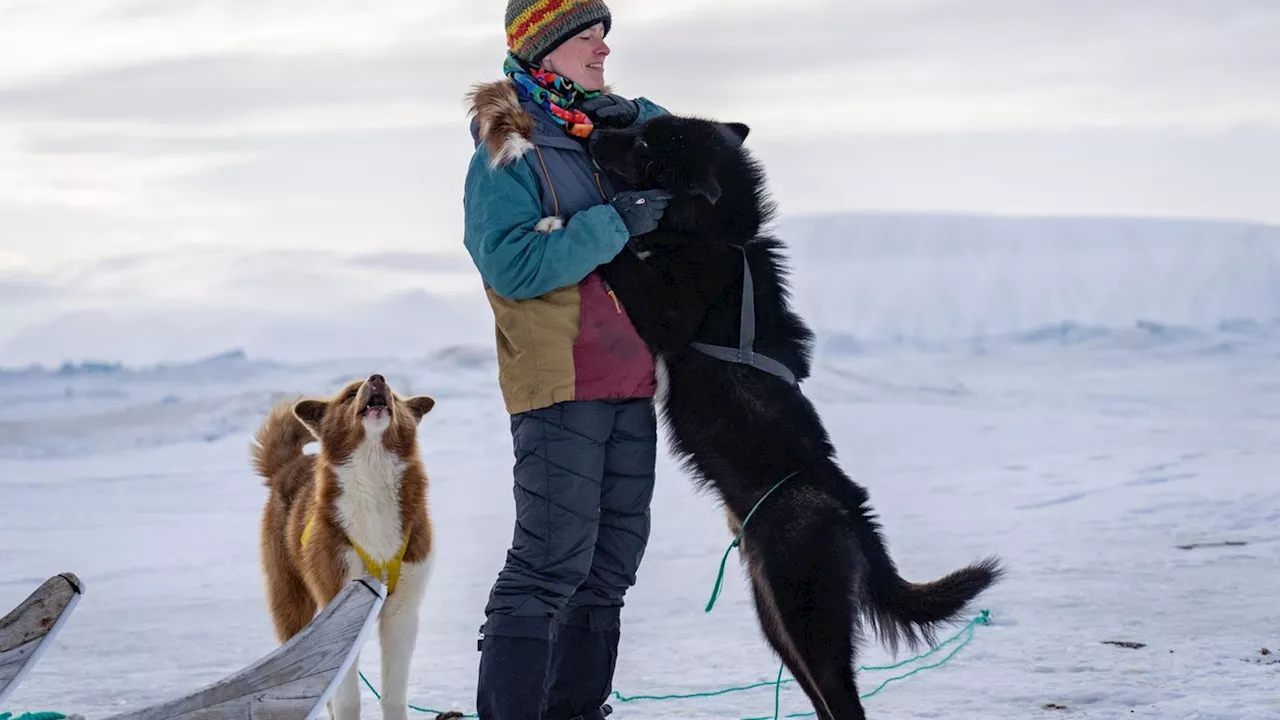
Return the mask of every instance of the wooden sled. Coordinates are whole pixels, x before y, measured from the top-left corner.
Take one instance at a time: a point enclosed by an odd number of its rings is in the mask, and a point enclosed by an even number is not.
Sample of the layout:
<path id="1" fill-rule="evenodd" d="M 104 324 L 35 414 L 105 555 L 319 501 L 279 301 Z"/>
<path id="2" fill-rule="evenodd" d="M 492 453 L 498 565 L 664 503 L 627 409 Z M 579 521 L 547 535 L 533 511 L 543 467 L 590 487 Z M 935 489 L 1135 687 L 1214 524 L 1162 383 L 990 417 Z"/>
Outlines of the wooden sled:
<path id="1" fill-rule="evenodd" d="M 386 598 L 386 587 L 371 575 L 350 583 L 300 632 L 273 652 L 233 675 L 182 698 L 134 711 L 112 716 L 107 720 L 314 720 L 324 709 L 336 688 L 350 668 L 373 627 Z"/>
<path id="2" fill-rule="evenodd" d="M 84 586 L 73 573 L 62 573 L 47 580 L 11 612 L 0 619 L 0 703 L 4 702 L 17 688 L 26 675 L 35 665 L 69 618 L 84 592 Z"/>

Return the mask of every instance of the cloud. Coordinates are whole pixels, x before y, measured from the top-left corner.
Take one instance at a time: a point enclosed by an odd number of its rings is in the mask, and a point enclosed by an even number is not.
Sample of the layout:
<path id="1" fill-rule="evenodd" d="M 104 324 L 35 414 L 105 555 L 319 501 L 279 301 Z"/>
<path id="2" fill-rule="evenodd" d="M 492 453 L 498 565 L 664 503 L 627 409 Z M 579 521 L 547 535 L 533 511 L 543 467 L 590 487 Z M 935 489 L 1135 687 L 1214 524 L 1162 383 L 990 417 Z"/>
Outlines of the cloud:
<path id="1" fill-rule="evenodd" d="M 185 201 L 171 186 L 175 181 L 203 175 L 213 170 L 234 165 L 245 158 L 235 153 L 190 151 L 179 153 L 152 154 L 148 156 L 99 150 L 51 150 L 34 148 L 0 132 L 0 205 L 95 209 L 102 211 L 119 211 L 155 215 L 189 214 L 197 211 L 189 198 Z M 199 213 L 211 212 L 211 208 L 205 207 Z"/>
<path id="2" fill-rule="evenodd" d="M 285 165 L 285 176 L 267 195 L 359 169 L 330 161 L 305 180 L 291 174 L 346 141 L 336 136 L 349 136 L 357 147 L 395 137 L 397 131 L 453 124 L 458 139 L 466 140 L 462 89 L 439 82 L 436 71 L 466 59 L 471 9 L 454 8 L 444 35 L 432 27 L 447 8 L 414 2 L 389 2 L 372 7 L 350 2 L 105 3 L 88 0 L 72 8 L 20 3 L 0 9 L 0 61 L 0 109 L 0 222 L 21 239 L 34 241 L 31 225 L 66 224 L 62 219 L 34 218 L 26 209 L 40 207 L 92 217 L 101 215 L 164 216 L 203 220 L 272 211 L 272 203 L 261 193 L 226 187 L 225 178 L 246 178 L 250 188 Z M 52 29 L 83 42 L 52 44 L 37 72 L 22 56 L 23 45 L 35 45 Z M 319 139 L 308 157 L 299 157 L 296 141 L 305 136 Z M 168 233 L 168 239 L 193 233 L 204 237 L 219 224 Z M 138 248 L 146 231 L 135 225 L 121 229 Z M 263 224 L 240 236 L 264 238 Z M 386 180 L 365 182 L 363 189 L 385 184 Z M 15 78 L 14 67 L 29 71 Z"/>
<path id="3" fill-rule="evenodd" d="M 474 20 L 488 14 L 461 0 L 425 3 L 412 0 L 384 0 L 373 4 L 348 0 L 188 0 L 178 3 L 149 0 L 80 0 L 75 3 L 47 3 L 29 0 L 10 0 L 0 12 L 0 85 L 27 85 L 51 78 L 192 58 L 234 54 L 283 56 L 320 51 L 342 55 L 384 51 L 389 46 L 422 44 L 422 40 L 435 35 L 433 45 L 443 47 L 474 34 Z"/>
<path id="4" fill-rule="evenodd" d="M 11 306 L 20 302 L 46 301 L 62 295 L 44 282 L 36 278 L 19 275 L 0 278 L 0 304 L 6 304 Z"/>
<path id="5" fill-rule="evenodd" d="M 1241 129 L 1227 132 L 1147 131 L 1130 128 L 1048 132 L 854 134 L 828 146 L 799 139 L 747 142 L 766 168 L 770 188 L 778 199 L 782 214 L 823 213 L 832 211 L 973 212 L 1025 215 L 1094 215 L 1180 218 L 1255 219 L 1280 224 L 1275 199 L 1280 182 L 1280 128 Z"/>
<path id="6" fill-rule="evenodd" d="M 0 114 L 10 118 L 57 119 L 63 122 L 129 120 L 154 125 L 217 127 L 248 119 L 238 124 L 243 131 L 251 131 L 255 117 L 267 121 L 305 112 L 322 117 L 326 112 L 367 110 L 369 128 L 378 127 L 378 112 L 388 105 L 415 106 L 446 103 L 455 116 L 461 107 L 461 88 L 442 88 L 426 69 L 449 62 L 450 54 L 407 51 L 354 57 L 331 54 L 313 54 L 284 56 L 234 55 L 178 59 L 53 79 L 44 84 L 0 90 Z"/>
<path id="7" fill-rule="evenodd" d="M 670 104 L 754 120 L 769 132 L 794 135 L 846 130 L 861 132 L 937 132 L 1074 129 L 1096 127 L 1206 128 L 1241 123 L 1280 123 L 1280 46 L 1280 5 L 1258 0 L 1176 4 L 1153 0 L 1059 2 L 1016 0 L 935 1 L 931 2 L 874 3 L 822 2 L 772 5 L 770 11 L 741 15 L 710 9 L 676 24 L 652 24 L 628 37 L 629 53 L 616 59 L 614 77 L 625 87 L 640 88 Z M 651 91 L 657 79 L 693 72 L 694 80 Z"/>
<path id="8" fill-rule="evenodd" d="M 817 133 L 840 128 L 869 132 L 1052 129 L 1117 126 L 1197 128 L 1243 123 L 1280 123 L 1280 42 L 1280 5 L 1262 0 L 1170 4 L 1161 0 L 1056 2 L 1049 0 L 905 0 L 851 3 L 840 0 L 804 0 L 769 5 L 703 2 L 616 3 L 610 76 L 621 87 L 676 107 L 748 117 L 775 134 Z M 446 122 L 469 82 L 496 76 L 502 41 L 497 14 L 470 3 L 423 4 L 389 0 L 371 7 L 338 1 L 312 3 L 290 0 L 259 3 L 196 1 L 189 3 L 135 3 L 126 11 L 87 13 L 72 25 L 86 33 L 134 36 L 130 52 L 109 43 L 98 50 L 99 65 L 72 62 L 79 49 L 44 54 L 69 57 L 58 73 L 27 74 L 24 82 L 0 90 L 0 117 L 139 120 L 158 125 L 221 125 L 236 119 L 315 116 L 391 106 L 416 108 L 416 122 Z"/>
<path id="9" fill-rule="evenodd" d="M 335 253 L 313 248 L 302 251 L 230 249 L 221 245 L 163 250 L 108 259 L 71 261 L 57 270 L 0 277 L 0 367 L 96 357 L 142 364 L 168 358 L 196 358 L 239 346 L 251 354 L 307 360 L 326 353 L 422 354 L 437 347 L 485 338 L 492 318 L 473 266 L 426 253 L 385 254 Z"/>
<path id="10" fill-rule="evenodd" d="M 1280 183 L 1267 143 L 1280 125 L 1280 4 L 1266 0 L 1218 0 L 1195 2 L 1079 0 L 794 0 L 766 3 L 723 0 L 615 0 L 609 78 L 625 94 L 643 94 L 675 111 L 747 121 L 786 210 L 925 210 L 1174 213 L 1280 219 L 1274 204 L 1258 198 Z M 0 6 L 0 218 L 6 263 L 212 243 L 295 248 L 318 247 L 461 253 L 461 184 L 471 149 L 462 96 L 471 83 L 498 78 L 502 51 L 501 2 L 393 0 L 80 0 L 74 4 L 11 0 Z"/>

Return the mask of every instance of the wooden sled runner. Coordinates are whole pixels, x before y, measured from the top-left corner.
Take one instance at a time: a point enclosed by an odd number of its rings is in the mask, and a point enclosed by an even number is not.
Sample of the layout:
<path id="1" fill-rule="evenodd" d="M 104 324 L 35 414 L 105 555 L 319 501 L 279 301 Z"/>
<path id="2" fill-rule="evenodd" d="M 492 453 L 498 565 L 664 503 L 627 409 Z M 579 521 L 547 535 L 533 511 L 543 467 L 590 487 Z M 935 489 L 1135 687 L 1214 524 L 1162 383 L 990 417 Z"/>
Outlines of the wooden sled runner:
<path id="1" fill-rule="evenodd" d="M 73 573 L 62 573 L 47 580 L 11 612 L 0 619 L 0 703 L 4 702 L 15 690 L 62 628 L 83 595 L 84 586 Z"/>
<path id="2" fill-rule="evenodd" d="M 351 666 L 375 623 L 386 596 L 386 587 L 371 575 L 350 583 L 307 627 L 273 652 L 235 674 L 182 698 L 111 717 L 107 720 L 313 720 L 324 710 L 337 686 Z"/>

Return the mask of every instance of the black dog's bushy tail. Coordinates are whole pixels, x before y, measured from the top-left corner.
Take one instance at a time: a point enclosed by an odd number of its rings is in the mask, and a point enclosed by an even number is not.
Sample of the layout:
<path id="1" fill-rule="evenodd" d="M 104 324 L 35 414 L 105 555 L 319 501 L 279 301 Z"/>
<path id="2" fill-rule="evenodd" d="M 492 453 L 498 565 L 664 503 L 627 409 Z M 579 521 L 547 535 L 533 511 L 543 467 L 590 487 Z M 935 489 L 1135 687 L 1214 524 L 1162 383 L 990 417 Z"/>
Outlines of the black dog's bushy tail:
<path id="1" fill-rule="evenodd" d="M 935 645 L 937 629 L 942 625 L 956 621 L 974 598 L 1001 578 L 1005 571 L 994 556 L 962 568 L 934 581 L 925 583 L 912 583 L 901 578 L 881 536 L 878 523 L 868 508 L 868 499 L 865 491 L 854 486 L 858 501 L 855 507 L 851 507 L 858 544 L 868 563 L 860 595 L 866 601 L 865 615 L 886 648 L 896 653 L 901 642 L 914 650 L 922 644 Z"/>
<path id="2" fill-rule="evenodd" d="M 903 579 L 892 569 L 871 567 L 866 596 L 872 606 L 871 618 L 878 635 L 890 650 L 896 652 L 898 643 L 904 641 L 909 648 L 916 649 L 922 642 L 932 647 L 937 643 L 936 633 L 939 626 L 955 621 L 973 599 L 1000 578 L 1004 571 L 995 558 L 988 558 L 980 562 L 969 565 L 932 582 L 924 583 L 912 583 Z"/>

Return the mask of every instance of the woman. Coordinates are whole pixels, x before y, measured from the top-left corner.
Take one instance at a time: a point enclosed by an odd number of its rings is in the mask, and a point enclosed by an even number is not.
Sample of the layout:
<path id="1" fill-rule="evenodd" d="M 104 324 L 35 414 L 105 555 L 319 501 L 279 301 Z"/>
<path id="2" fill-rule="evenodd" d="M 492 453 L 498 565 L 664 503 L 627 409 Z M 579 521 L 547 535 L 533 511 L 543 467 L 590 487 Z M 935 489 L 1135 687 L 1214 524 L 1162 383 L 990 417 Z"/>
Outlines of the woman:
<path id="1" fill-rule="evenodd" d="M 476 86 L 472 96 L 474 154 L 465 180 L 465 244 L 482 278 L 495 317 L 501 387 L 513 437 L 516 520 L 513 541 L 485 608 L 477 700 L 481 720 L 563 720 L 605 717 L 615 667 L 624 594 L 633 584 L 649 536 L 656 450 L 654 359 L 594 268 L 611 260 L 631 237 L 654 230 L 669 198 L 661 192 L 616 191 L 595 169 L 585 146 L 594 127 L 626 127 L 666 111 L 643 98 L 634 101 L 603 91 L 610 12 L 600 1 L 509 0 L 505 16 L 508 50 L 502 81 Z"/>

